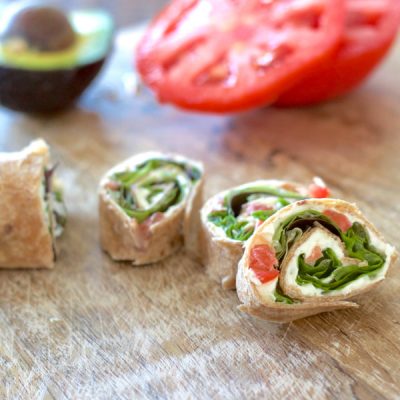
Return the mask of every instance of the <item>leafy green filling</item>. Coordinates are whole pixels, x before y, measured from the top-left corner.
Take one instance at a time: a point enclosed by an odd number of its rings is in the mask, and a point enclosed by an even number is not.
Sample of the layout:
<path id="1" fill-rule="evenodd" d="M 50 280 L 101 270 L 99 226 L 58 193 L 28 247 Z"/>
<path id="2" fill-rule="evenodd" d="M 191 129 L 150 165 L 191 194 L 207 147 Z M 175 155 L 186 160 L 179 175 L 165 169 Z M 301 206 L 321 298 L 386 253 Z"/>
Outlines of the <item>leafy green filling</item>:
<path id="1" fill-rule="evenodd" d="M 61 188 L 57 188 L 52 191 L 50 196 L 51 200 L 51 204 L 54 224 L 54 234 L 57 238 L 61 235 L 65 227 L 67 220 L 67 211 L 65 205 L 63 196 L 63 192 Z"/>
<path id="2" fill-rule="evenodd" d="M 383 266 L 385 262 L 385 257 L 371 245 L 368 234 L 364 227 L 356 221 L 346 232 L 342 232 L 338 226 L 328 217 L 315 210 L 307 210 L 289 217 L 279 226 L 274 235 L 273 240 L 274 246 L 278 260 L 282 260 L 292 245 L 296 241 L 302 236 L 303 232 L 309 229 L 317 222 L 324 226 L 341 239 L 344 245 L 347 257 L 359 260 L 359 263 L 347 265 L 342 264 L 332 249 L 328 248 L 323 251 L 323 255 L 316 261 L 314 265 L 308 264 L 305 260 L 305 254 L 301 254 L 298 259 L 298 275 L 295 281 L 300 285 L 311 284 L 315 287 L 323 290 L 324 294 L 329 291 L 341 289 L 350 283 L 359 278 L 367 275 L 372 277 L 376 275 Z"/>
<path id="3" fill-rule="evenodd" d="M 247 221 L 239 221 L 231 214 L 229 214 L 227 210 L 221 210 L 210 213 L 208 217 L 208 221 L 212 222 L 216 226 L 223 228 L 227 236 L 232 239 L 240 241 L 245 241 L 252 235 L 254 230 L 254 226 L 250 225 Z"/>
<path id="4" fill-rule="evenodd" d="M 293 243 L 300 238 L 304 231 L 310 227 L 316 222 L 326 226 L 331 230 L 339 234 L 340 230 L 339 228 L 331 219 L 317 211 L 313 210 L 307 210 L 291 216 L 281 223 L 279 227 L 276 230 L 273 237 L 273 245 L 275 249 L 277 259 L 281 261 Z"/>
<path id="5" fill-rule="evenodd" d="M 224 200 L 224 204 L 228 211 L 230 213 L 237 216 L 239 212 L 242 205 L 251 200 L 257 197 L 275 197 L 286 205 L 290 203 L 286 200 L 289 199 L 300 200 L 306 198 L 298 193 L 285 190 L 280 188 L 269 186 L 261 186 L 258 185 L 254 186 L 249 186 L 245 188 L 233 190 L 228 193 Z"/>
<path id="6" fill-rule="evenodd" d="M 275 302 L 283 303 L 288 304 L 293 304 L 295 301 L 289 297 L 283 294 L 282 290 L 281 289 L 278 284 L 276 287 L 274 294 L 275 300 Z"/>
<path id="7" fill-rule="evenodd" d="M 121 207 L 128 216 L 135 219 L 140 223 L 144 221 L 152 215 L 158 212 L 165 212 L 171 207 L 181 202 L 189 192 L 193 183 L 199 180 L 201 176 L 201 171 L 197 168 L 191 165 L 170 160 L 160 159 L 150 159 L 138 166 L 133 170 L 129 170 L 115 173 L 111 178 L 111 181 L 116 184 L 109 189 L 109 192 L 118 205 Z"/>
<path id="8" fill-rule="evenodd" d="M 45 213 L 49 231 L 53 237 L 57 237 L 61 236 L 67 221 L 67 212 L 64 201 L 62 188 L 57 183 L 57 181 L 54 182 L 54 174 L 57 167 L 57 164 L 53 166 L 44 168 L 43 173 L 42 185 L 43 189 L 43 199 L 45 207 Z"/>
<path id="9" fill-rule="evenodd" d="M 307 264 L 304 259 L 304 254 L 300 255 L 298 259 L 299 272 L 296 281 L 298 284 L 303 285 L 311 283 L 316 288 L 322 289 L 324 293 L 329 291 L 341 289 L 355 280 L 363 276 L 375 277 L 384 264 L 386 258 L 371 246 L 367 232 L 360 223 L 355 222 L 347 232 L 341 232 L 341 238 L 344 244 L 348 256 L 363 262 L 361 265 L 354 264 L 344 265 L 340 262 L 332 249 L 328 248 L 323 252 L 323 256 L 316 261 L 315 265 Z"/>
<path id="10" fill-rule="evenodd" d="M 262 221 L 264 221 L 274 214 L 277 210 L 258 210 L 251 213 L 252 217 L 256 218 Z"/>
<path id="11" fill-rule="evenodd" d="M 241 189 L 233 190 L 227 194 L 224 200 L 224 209 L 211 212 L 208 216 L 208 221 L 223 229 L 227 237 L 240 241 L 246 241 L 253 233 L 255 229 L 254 221 L 250 221 L 243 218 L 238 219 L 242 206 L 249 202 L 260 198 L 271 197 L 276 197 L 276 201 L 273 209 L 267 210 L 259 210 L 252 212 L 251 216 L 259 220 L 264 221 L 281 208 L 291 203 L 288 199 L 293 200 L 305 199 L 300 194 L 269 186 L 261 186 L 257 185 Z"/>

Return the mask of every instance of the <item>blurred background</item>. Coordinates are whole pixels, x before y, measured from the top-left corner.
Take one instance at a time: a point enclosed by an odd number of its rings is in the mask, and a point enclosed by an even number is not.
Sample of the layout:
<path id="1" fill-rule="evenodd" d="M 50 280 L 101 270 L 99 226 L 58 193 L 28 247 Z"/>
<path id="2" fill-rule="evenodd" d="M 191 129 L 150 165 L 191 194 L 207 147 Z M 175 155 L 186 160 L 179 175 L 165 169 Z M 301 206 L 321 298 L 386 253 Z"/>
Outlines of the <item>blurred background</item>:
<path id="1" fill-rule="evenodd" d="M 49 3 L 62 6 L 67 9 L 90 7 L 101 7 L 109 11 L 113 15 L 117 27 L 121 27 L 131 25 L 142 20 L 151 18 L 162 6 L 168 2 L 168 0 L 45 0 Z M 11 3 L 13 0 L 2 0 L 0 4 L 4 4 Z"/>

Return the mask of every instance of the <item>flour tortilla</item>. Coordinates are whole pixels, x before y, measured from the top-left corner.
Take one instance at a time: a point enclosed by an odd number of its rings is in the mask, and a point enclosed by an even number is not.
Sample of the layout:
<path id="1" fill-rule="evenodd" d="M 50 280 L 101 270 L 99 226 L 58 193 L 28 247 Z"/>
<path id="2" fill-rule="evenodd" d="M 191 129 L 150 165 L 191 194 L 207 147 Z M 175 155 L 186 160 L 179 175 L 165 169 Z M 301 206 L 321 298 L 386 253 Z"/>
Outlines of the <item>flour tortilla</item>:
<path id="1" fill-rule="evenodd" d="M 44 171 L 49 162 L 49 148 L 43 140 L 39 139 L 33 142 L 20 152 L 8 153 L 0 153 L 0 268 L 54 268 L 55 254 L 52 237 L 49 226 L 49 218 L 46 214 L 46 207 L 44 201 L 44 192 L 43 187 Z"/>
<path id="2" fill-rule="evenodd" d="M 226 195 L 232 191 L 256 185 L 261 186 L 270 186 L 307 195 L 307 189 L 299 184 L 287 181 L 275 180 L 258 180 L 256 181 L 247 183 L 221 192 L 212 197 L 206 202 L 201 211 L 201 237 L 202 261 L 206 268 L 207 273 L 210 278 L 220 283 L 224 289 L 235 289 L 236 283 L 237 266 L 243 254 L 244 248 L 244 243 L 240 241 L 232 239 L 226 236 L 222 229 L 216 226 L 208 220 L 208 215 L 213 211 L 220 209 L 220 205 Z"/>
<path id="3" fill-rule="evenodd" d="M 144 265 L 159 261 L 167 257 L 179 249 L 186 241 L 188 253 L 198 254 L 197 243 L 197 235 L 195 227 L 199 204 L 201 200 L 203 180 L 203 168 L 202 164 L 177 155 L 171 155 L 155 152 L 147 152 L 132 157 L 119 164 L 106 173 L 100 182 L 99 197 L 100 232 L 101 247 L 115 260 L 124 261 L 130 261 L 135 265 Z M 202 174 L 200 180 L 196 181 L 186 199 L 180 203 L 171 207 L 164 213 L 162 219 L 151 224 L 151 217 L 140 224 L 133 218 L 129 217 L 113 200 L 106 189 L 106 184 L 114 173 L 125 170 L 127 167 L 132 168 L 154 158 L 163 159 L 187 163 L 199 169 Z"/>
<path id="4" fill-rule="evenodd" d="M 366 219 L 355 205 L 336 199 L 310 199 L 294 203 L 280 210 L 261 225 L 247 243 L 244 254 L 239 264 L 237 279 L 237 293 L 241 303 L 239 310 L 262 319 L 282 323 L 291 321 L 324 312 L 340 309 L 357 307 L 357 304 L 347 300 L 371 290 L 382 282 L 388 270 L 394 263 L 397 257 L 394 247 L 387 244 L 376 228 Z M 309 296 L 296 296 L 297 303 L 293 304 L 278 303 L 263 295 L 259 285 L 252 278 L 249 268 L 249 257 L 251 248 L 257 244 L 267 243 L 271 244 L 270 240 L 275 230 L 281 222 L 291 215 L 307 209 L 322 210 L 329 209 L 339 212 L 347 216 L 351 222 L 357 221 L 363 224 L 369 234 L 372 245 L 376 247 L 386 255 L 386 262 L 378 276 L 360 287 L 357 287 L 345 294 L 341 293 L 329 295 Z M 285 267 L 289 260 L 285 259 L 280 266 L 284 266 L 280 273 L 279 282 L 282 292 L 286 294 L 288 282 Z M 286 255 L 290 256 L 299 244 L 295 243 Z M 307 241 L 307 234 L 303 240 Z"/>

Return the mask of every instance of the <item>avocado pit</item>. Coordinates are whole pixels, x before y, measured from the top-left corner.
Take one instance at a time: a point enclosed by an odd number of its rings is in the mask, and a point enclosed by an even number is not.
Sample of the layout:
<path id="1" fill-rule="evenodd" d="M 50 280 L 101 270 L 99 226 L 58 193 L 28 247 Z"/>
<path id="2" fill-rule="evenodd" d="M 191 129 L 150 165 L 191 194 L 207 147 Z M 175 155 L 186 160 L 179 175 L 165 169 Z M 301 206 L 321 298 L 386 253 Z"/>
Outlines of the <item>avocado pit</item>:
<path id="1" fill-rule="evenodd" d="M 64 50 L 74 45 L 76 38 L 75 33 L 66 15 L 61 11 L 54 7 L 40 5 L 35 3 L 29 6 L 16 7 L 6 14 L 2 24 L 2 30 L 0 34 L 0 40 L 11 46 L 15 43 L 23 43 L 25 46 L 19 46 L 42 52 L 51 52 Z"/>

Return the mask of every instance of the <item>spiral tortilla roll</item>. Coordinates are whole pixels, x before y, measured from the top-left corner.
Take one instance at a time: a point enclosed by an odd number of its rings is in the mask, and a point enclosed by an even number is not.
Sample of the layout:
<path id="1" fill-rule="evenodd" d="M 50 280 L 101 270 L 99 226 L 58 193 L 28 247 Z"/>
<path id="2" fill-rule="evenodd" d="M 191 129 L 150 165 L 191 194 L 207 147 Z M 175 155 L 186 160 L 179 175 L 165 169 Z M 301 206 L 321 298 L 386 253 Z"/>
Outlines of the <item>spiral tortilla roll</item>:
<path id="1" fill-rule="evenodd" d="M 278 210 L 292 202 L 309 196 L 308 188 L 292 182 L 273 180 L 258 180 L 229 189 L 214 196 L 206 202 L 201 211 L 202 233 L 202 249 L 203 261 L 206 266 L 208 275 L 213 279 L 220 282 L 225 289 L 234 289 L 238 263 L 243 253 L 243 244 L 252 234 L 257 226 L 272 215 Z"/>
<path id="2" fill-rule="evenodd" d="M 55 237 L 61 234 L 65 220 L 65 210 L 60 189 L 56 187 L 53 177 L 54 168 L 49 167 L 49 148 L 43 140 L 36 140 L 20 152 L 8 153 L 0 153 L 0 268 L 53 268 L 56 254 L 55 249 Z"/>
<path id="3" fill-rule="evenodd" d="M 278 322 L 287 322 L 323 312 L 338 309 L 357 307 L 357 304 L 348 300 L 372 289 L 383 281 L 388 270 L 396 258 L 395 248 L 385 242 L 382 236 L 372 224 L 366 219 L 355 205 L 342 200 L 330 199 L 309 199 L 299 201 L 281 209 L 259 227 L 246 244 L 245 252 L 239 264 L 237 278 L 237 293 L 242 304 L 240 310 L 263 319 Z"/>
<path id="4" fill-rule="evenodd" d="M 99 194 L 100 236 L 102 248 L 115 260 L 130 261 L 135 265 L 142 265 L 156 262 L 170 255 L 185 243 L 185 247 L 188 253 L 196 255 L 198 251 L 198 239 L 199 205 L 201 201 L 203 182 L 203 168 L 202 164 L 177 155 L 167 155 L 156 152 L 149 152 L 134 156 L 111 169 L 101 180 Z"/>

